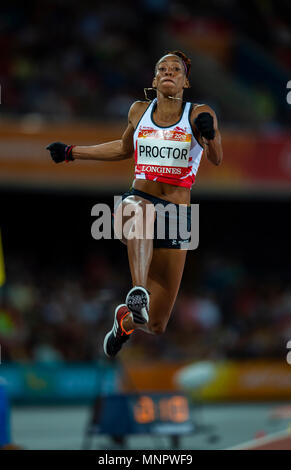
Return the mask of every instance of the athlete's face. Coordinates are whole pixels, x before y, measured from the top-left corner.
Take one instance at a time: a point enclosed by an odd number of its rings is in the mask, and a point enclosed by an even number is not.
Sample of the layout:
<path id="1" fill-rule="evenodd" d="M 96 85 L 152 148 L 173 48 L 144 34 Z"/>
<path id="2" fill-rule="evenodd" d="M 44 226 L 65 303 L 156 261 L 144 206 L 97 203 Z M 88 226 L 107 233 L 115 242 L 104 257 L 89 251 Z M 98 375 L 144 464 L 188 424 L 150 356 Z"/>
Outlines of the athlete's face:
<path id="1" fill-rule="evenodd" d="M 166 55 L 160 59 L 156 67 L 156 73 L 155 77 L 153 81 L 153 86 L 166 95 L 173 95 L 181 92 L 184 88 L 188 88 L 189 84 L 188 80 L 186 76 L 184 64 L 180 58 L 174 55 Z"/>

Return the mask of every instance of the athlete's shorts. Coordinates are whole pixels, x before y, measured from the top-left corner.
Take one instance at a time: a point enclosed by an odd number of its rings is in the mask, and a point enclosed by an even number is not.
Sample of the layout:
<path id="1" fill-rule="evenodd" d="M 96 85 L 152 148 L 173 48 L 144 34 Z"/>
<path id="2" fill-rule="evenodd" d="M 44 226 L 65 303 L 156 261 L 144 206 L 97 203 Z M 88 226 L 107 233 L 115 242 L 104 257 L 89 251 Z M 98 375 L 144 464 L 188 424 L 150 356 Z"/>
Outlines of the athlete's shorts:
<path id="1" fill-rule="evenodd" d="M 136 195 L 148 200 L 153 203 L 155 207 L 156 215 L 154 225 L 153 248 L 159 248 L 182 249 L 187 249 L 187 245 L 191 240 L 191 206 L 175 204 L 142 191 L 132 188 L 122 195 L 122 200 L 132 195 Z M 170 203 L 172 211 L 162 209 L 169 205 Z M 162 237 L 160 227 L 163 226 Z M 160 207 L 156 205 L 161 205 Z M 174 232 L 174 237 L 172 236 Z"/>

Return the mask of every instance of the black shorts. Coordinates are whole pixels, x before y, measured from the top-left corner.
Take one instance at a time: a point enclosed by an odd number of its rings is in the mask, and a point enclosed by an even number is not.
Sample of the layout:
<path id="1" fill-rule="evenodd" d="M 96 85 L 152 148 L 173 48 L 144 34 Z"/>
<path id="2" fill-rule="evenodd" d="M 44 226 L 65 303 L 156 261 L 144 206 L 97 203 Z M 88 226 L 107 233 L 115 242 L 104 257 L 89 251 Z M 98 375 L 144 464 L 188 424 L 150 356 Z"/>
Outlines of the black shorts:
<path id="1" fill-rule="evenodd" d="M 156 216 L 154 226 L 153 248 L 159 248 L 182 249 L 187 249 L 187 245 L 184 243 L 190 243 L 191 239 L 191 235 L 188 235 L 185 239 L 180 236 L 180 226 L 182 221 L 185 230 L 190 234 L 191 232 L 191 206 L 184 207 L 185 205 L 174 204 L 160 198 L 158 198 L 145 192 L 132 188 L 122 195 L 122 200 L 132 195 L 136 195 L 148 200 L 154 204 L 156 212 Z M 158 218 L 163 218 L 160 223 L 164 225 L 164 238 L 157 237 L 158 222 Z M 159 204 L 165 207 L 171 204 L 176 208 L 173 215 L 166 210 L 161 210 L 155 205 Z M 174 227 L 175 238 L 171 238 L 170 235 L 172 235 L 173 223 Z M 170 227 L 170 222 L 171 224 L 171 230 Z"/>

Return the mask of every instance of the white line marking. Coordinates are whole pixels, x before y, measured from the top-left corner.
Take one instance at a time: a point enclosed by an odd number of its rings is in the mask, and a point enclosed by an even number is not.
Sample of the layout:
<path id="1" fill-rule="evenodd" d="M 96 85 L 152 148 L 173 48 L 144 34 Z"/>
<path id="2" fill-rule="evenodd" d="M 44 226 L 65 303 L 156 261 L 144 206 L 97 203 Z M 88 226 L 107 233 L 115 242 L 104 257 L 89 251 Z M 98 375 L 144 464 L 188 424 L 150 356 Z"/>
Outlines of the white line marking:
<path id="1" fill-rule="evenodd" d="M 285 431 L 280 431 L 276 433 L 270 434 L 264 437 L 248 441 L 244 443 L 225 449 L 226 450 L 241 450 L 248 449 L 273 442 L 275 442 L 281 438 L 290 436 L 290 440 L 291 438 L 291 433 L 287 430 L 283 430 Z"/>

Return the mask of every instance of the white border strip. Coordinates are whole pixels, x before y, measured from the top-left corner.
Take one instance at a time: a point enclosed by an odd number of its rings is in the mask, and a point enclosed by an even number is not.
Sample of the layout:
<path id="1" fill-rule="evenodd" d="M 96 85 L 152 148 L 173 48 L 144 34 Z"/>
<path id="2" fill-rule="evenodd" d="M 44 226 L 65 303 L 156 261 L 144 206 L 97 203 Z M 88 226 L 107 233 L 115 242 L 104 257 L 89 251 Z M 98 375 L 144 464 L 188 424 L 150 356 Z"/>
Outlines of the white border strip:
<path id="1" fill-rule="evenodd" d="M 246 442 L 226 449 L 224 450 L 246 450 L 258 447 L 258 446 L 266 444 L 273 442 L 275 442 L 281 438 L 290 436 L 290 441 L 291 439 L 291 432 L 287 430 L 286 430 L 275 433 L 271 434 L 270 434 L 265 437 L 260 438 L 249 441 Z"/>

